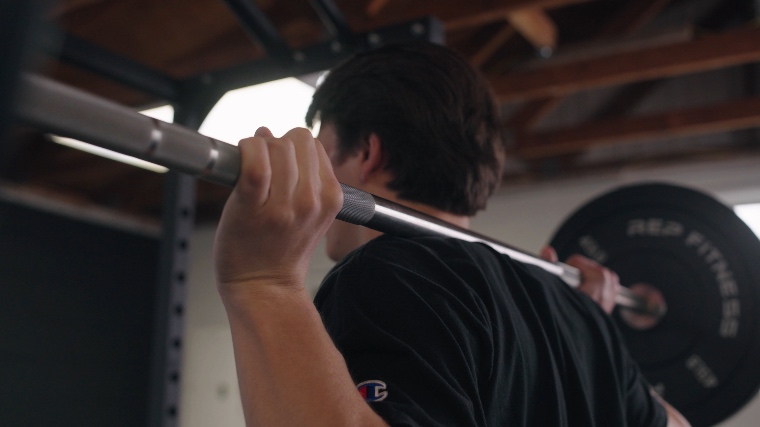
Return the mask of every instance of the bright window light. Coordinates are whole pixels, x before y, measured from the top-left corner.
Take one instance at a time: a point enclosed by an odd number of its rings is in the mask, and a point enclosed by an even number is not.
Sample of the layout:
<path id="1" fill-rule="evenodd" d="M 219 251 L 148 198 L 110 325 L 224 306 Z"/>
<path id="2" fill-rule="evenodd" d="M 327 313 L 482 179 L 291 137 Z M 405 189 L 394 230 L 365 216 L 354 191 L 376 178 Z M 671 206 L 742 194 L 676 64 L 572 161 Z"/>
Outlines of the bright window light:
<path id="1" fill-rule="evenodd" d="M 57 143 L 86 152 L 134 166 L 160 173 L 165 173 L 168 168 L 139 159 L 119 153 L 94 145 L 70 138 L 61 137 L 56 135 L 50 135 L 52 140 Z M 167 122 L 172 122 L 174 111 L 172 106 L 167 105 L 142 111 L 139 113 Z"/>
<path id="2" fill-rule="evenodd" d="M 750 204 L 736 205 L 734 209 L 736 213 L 750 228 L 756 234 L 760 237 L 760 203 Z"/>
<path id="3" fill-rule="evenodd" d="M 211 111 L 201 127 L 200 132 L 210 137 L 235 145 L 243 138 L 253 136 L 257 128 L 264 126 L 268 127 L 275 136 L 281 136 L 293 127 L 305 127 L 304 118 L 314 92 L 313 87 L 295 78 L 287 78 L 235 90 L 226 93 Z"/>
<path id="4" fill-rule="evenodd" d="M 169 123 L 173 122 L 174 110 L 171 105 L 166 105 L 158 107 L 141 111 L 140 112 L 141 114 Z"/>

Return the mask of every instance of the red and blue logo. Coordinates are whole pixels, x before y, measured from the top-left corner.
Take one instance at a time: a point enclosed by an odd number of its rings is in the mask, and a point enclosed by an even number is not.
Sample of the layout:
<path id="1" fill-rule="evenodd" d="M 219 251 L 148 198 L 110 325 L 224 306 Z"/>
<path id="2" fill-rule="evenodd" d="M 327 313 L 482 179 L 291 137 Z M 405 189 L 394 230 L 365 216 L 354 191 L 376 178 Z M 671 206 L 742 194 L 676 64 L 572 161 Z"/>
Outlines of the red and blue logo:
<path id="1" fill-rule="evenodd" d="M 376 402 L 384 400 L 388 396 L 387 385 L 382 381 L 372 380 L 362 382 L 357 385 L 357 389 L 366 402 Z"/>

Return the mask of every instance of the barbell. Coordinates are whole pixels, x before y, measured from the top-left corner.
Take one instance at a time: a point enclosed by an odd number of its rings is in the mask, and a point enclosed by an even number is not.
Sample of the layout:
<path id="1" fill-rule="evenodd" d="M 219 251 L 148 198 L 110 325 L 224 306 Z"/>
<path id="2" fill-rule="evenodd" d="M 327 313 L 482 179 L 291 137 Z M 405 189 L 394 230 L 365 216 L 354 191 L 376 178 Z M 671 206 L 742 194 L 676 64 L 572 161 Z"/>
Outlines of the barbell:
<path id="1" fill-rule="evenodd" d="M 22 79 L 21 96 L 14 111 L 20 120 L 38 129 L 81 140 L 117 152 L 145 160 L 228 187 L 234 186 L 240 173 L 239 151 L 236 146 L 208 137 L 187 128 L 148 117 L 118 104 L 36 75 L 23 75 Z M 347 185 L 341 183 L 345 201 L 336 219 L 402 237 L 425 235 L 441 235 L 486 244 L 520 262 L 535 265 L 562 278 L 569 286 L 577 287 L 580 283 L 580 272 L 567 264 L 549 262 L 507 244 L 449 223 Z M 664 311 L 662 306 L 656 306 L 624 289 L 617 298 L 618 304 L 658 317 Z"/>
<path id="2" fill-rule="evenodd" d="M 760 386 L 760 370 L 755 366 L 760 352 L 760 328 L 758 324 L 758 281 L 760 277 L 760 240 L 728 207 L 697 191 L 665 184 L 648 184 L 623 188 L 602 196 L 578 210 L 559 229 L 550 243 L 562 258 L 579 252 L 616 271 L 625 285 L 615 299 L 619 309 L 612 313 L 647 380 L 696 426 L 711 425 L 729 417 L 753 397 Z M 226 186 L 234 186 L 240 172 L 239 148 L 183 127 L 147 117 L 131 109 L 40 76 L 24 74 L 15 113 L 19 120 L 41 130 L 74 138 Z M 553 263 L 499 241 L 440 220 L 341 183 L 345 202 L 336 219 L 399 236 L 440 235 L 485 244 L 519 262 L 535 265 L 561 278 L 568 286 L 579 287 L 581 278 L 577 269 L 562 263 Z"/>

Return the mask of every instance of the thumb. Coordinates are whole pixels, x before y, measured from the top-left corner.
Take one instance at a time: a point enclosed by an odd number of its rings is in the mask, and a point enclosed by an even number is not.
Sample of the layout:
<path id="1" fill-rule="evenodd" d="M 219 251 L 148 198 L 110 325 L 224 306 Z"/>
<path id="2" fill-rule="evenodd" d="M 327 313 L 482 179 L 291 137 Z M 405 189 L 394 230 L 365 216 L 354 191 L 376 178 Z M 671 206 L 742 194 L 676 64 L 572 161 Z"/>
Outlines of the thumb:
<path id="1" fill-rule="evenodd" d="M 555 263 L 558 262 L 558 256 L 555 250 L 550 246 L 545 246 L 540 250 L 540 255 L 541 259 L 551 262 Z"/>

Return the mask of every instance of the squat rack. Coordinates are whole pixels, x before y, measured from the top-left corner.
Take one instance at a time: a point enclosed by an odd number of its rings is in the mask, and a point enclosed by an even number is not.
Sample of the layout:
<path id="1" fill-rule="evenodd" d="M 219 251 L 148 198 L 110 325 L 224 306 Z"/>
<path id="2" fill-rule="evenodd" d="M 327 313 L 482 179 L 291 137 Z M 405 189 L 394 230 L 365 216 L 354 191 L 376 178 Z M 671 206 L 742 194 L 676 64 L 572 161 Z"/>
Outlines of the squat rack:
<path id="1" fill-rule="evenodd" d="M 22 2 L 3 0 L 0 7 L 0 41 L 14 49 L 2 59 L 0 86 L 9 95 L 0 106 L 0 137 L 10 122 L 22 64 L 29 51 L 43 51 L 71 65 L 87 70 L 171 104 L 175 110 L 174 123 L 196 131 L 215 104 L 228 91 L 287 77 L 296 77 L 326 70 L 355 53 L 390 42 L 420 39 L 438 43 L 444 43 L 443 25 L 434 18 L 428 17 L 363 33 L 354 33 L 341 12 L 332 0 L 309 0 L 330 35 L 328 40 L 297 50 L 290 48 L 263 11 L 251 0 L 224 0 L 252 42 L 262 47 L 267 56 L 250 62 L 182 79 L 178 79 L 70 34 L 62 34 L 41 24 L 41 18 L 52 2 L 44 0 Z M 188 266 L 188 244 L 193 230 L 196 182 L 194 177 L 175 171 L 168 171 L 164 181 L 161 251 L 158 269 L 156 308 L 151 357 L 151 379 L 147 425 L 151 427 L 168 427 L 177 425 L 185 294 Z M 32 31 L 38 27 L 45 31 Z"/>

